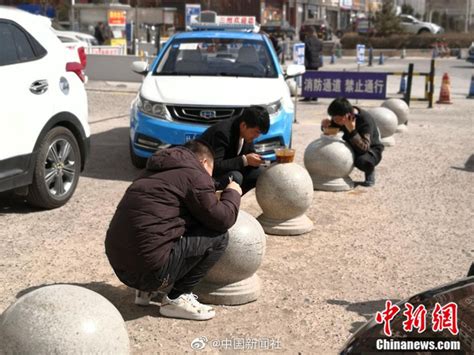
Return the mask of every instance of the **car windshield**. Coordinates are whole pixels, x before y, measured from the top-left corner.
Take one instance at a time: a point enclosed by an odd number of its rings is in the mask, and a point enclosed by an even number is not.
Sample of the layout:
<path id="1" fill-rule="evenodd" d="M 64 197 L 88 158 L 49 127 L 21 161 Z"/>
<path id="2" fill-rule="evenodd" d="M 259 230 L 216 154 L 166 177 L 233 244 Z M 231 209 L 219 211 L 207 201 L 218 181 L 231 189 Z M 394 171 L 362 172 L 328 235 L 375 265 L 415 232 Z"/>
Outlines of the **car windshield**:
<path id="1" fill-rule="evenodd" d="M 268 78 L 276 78 L 278 74 L 268 49 L 264 41 L 260 40 L 234 39 L 198 38 L 191 39 L 178 39 L 172 42 L 164 54 L 156 70 L 155 75 L 190 75 L 213 76 L 234 76 Z"/>

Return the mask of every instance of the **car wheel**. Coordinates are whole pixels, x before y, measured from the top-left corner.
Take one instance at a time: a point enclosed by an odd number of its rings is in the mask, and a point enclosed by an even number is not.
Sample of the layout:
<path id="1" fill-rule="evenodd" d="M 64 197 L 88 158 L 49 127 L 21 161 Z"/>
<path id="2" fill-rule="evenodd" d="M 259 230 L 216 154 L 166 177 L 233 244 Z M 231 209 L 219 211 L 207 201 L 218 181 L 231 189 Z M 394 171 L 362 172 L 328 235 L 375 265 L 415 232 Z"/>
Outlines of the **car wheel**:
<path id="1" fill-rule="evenodd" d="M 427 34 L 431 33 L 429 29 L 423 28 L 424 29 L 420 29 L 418 33 L 419 34 Z"/>
<path id="2" fill-rule="evenodd" d="M 51 209 L 59 207 L 65 204 L 72 196 L 76 188 L 79 178 L 81 167 L 81 153 L 77 142 L 73 134 L 66 127 L 55 127 L 46 134 L 38 150 L 33 175 L 33 182 L 29 189 L 27 199 L 30 204 L 39 207 L 47 209 Z"/>
<path id="3" fill-rule="evenodd" d="M 129 148 L 131 161 L 134 166 L 139 169 L 142 169 L 146 167 L 147 158 L 144 158 L 139 156 L 134 153 L 131 141 L 129 141 Z"/>

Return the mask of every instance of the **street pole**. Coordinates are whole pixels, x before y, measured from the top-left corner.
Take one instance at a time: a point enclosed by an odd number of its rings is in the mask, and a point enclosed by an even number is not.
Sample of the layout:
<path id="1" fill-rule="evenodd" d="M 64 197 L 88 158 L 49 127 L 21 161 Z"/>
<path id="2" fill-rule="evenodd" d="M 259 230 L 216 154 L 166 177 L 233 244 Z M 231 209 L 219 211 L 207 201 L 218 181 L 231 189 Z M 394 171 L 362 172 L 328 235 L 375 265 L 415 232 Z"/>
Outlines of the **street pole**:
<path id="1" fill-rule="evenodd" d="M 465 24 L 465 28 L 464 32 L 469 32 L 470 16 L 470 11 L 472 6 L 471 5 L 471 0 L 466 0 Z"/>
<path id="2" fill-rule="evenodd" d="M 135 24 L 134 41 L 135 49 L 134 54 L 137 55 L 139 54 L 139 25 L 138 21 L 139 17 L 138 10 L 139 12 L 139 0 L 136 0 L 135 7 Z"/>
<path id="3" fill-rule="evenodd" d="M 70 30 L 76 30 L 75 25 L 75 13 L 74 8 L 75 4 L 75 0 L 71 0 L 70 17 Z"/>

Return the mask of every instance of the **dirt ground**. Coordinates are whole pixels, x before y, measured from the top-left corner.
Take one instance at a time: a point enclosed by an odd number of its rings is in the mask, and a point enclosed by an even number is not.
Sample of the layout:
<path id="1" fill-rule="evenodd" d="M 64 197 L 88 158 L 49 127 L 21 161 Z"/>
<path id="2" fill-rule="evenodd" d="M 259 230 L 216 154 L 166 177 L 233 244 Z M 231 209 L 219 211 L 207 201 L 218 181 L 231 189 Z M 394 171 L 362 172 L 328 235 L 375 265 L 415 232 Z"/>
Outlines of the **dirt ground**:
<path id="1" fill-rule="evenodd" d="M 205 351 L 225 350 L 229 340 L 236 343 L 255 339 L 253 353 L 274 352 L 316 354 L 336 353 L 354 331 L 377 311 L 382 310 L 386 299 L 399 300 L 432 287 L 463 277 L 474 259 L 473 166 L 466 163 L 474 153 L 473 127 L 474 101 L 466 99 L 472 68 L 454 60 L 441 61 L 436 81 L 438 88 L 443 69 L 452 72 L 452 96 L 454 104 L 427 109 L 425 103 L 419 102 L 412 104 L 407 133 L 396 135 L 396 145 L 385 150 L 383 159 L 377 170 L 377 182 L 374 188 L 358 187 L 352 191 L 335 193 L 316 191 L 307 215 L 314 221 L 314 230 L 306 235 L 290 237 L 268 236 L 266 254 L 258 273 L 262 281 L 262 296 L 255 302 L 241 306 L 217 306 L 217 316 L 207 323 L 161 318 L 158 313 L 159 304 L 142 309 L 133 304 L 133 291 L 121 285 L 114 275 L 105 256 L 103 243 L 108 224 L 122 195 L 139 171 L 132 167 L 128 155 L 128 109 L 136 87 L 98 83 L 88 83 L 92 142 L 92 155 L 74 196 L 65 207 L 51 211 L 41 211 L 30 208 L 22 200 L 5 193 L 0 194 L 0 311 L 4 310 L 20 296 L 38 287 L 58 283 L 76 284 L 98 292 L 114 304 L 125 319 L 133 354 L 192 352 L 191 343 L 195 338 L 206 337 L 208 341 Z M 320 136 L 319 124 L 330 100 L 321 100 L 317 103 L 298 103 L 298 123 L 294 127 L 294 145 L 297 151 L 297 162 L 301 164 L 305 147 Z M 257 217 L 261 213 L 252 191 L 243 198 L 242 209 Z M 394 70 L 408 62 L 388 61 L 385 70 Z M 358 102 L 364 107 L 380 105 L 380 101 Z M 398 81 L 389 84 L 390 93 L 398 90 Z M 351 176 L 358 182 L 363 177 L 355 169 Z"/>

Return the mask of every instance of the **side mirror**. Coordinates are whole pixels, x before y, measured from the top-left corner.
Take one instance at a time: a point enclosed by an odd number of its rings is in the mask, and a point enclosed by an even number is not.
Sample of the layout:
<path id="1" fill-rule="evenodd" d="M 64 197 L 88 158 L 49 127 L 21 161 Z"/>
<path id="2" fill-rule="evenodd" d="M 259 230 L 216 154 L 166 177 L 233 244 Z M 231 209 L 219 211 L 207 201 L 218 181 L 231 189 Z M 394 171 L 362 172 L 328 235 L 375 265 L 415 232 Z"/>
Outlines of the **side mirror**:
<path id="1" fill-rule="evenodd" d="M 133 62 L 131 67 L 132 71 L 138 74 L 142 75 L 146 75 L 148 72 L 148 63 L 141 61 L 137 61 Z"/>
<path id="2" fill-rule="evenodd" d="M 285 79 L 288 78 L 299 76 L 304 74 L 306 70 L 304 65 L 292 64 L 287 67 L 287 68 L 285 76 Z"/>

